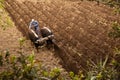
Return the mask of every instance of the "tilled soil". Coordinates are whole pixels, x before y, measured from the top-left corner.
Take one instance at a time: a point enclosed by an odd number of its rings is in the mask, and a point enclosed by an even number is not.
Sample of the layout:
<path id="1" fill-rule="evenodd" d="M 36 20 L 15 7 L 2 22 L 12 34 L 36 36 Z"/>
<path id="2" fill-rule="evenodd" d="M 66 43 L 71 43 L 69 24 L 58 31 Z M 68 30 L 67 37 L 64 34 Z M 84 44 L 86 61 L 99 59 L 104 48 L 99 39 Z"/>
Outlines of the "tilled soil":
<path id="1" fill-rule="evenodd" d="M 104 59 L 106 55 L 110 54 L 111 58 L 113 55 L 113 49 L 116 45 L 118 48 L 119 44 L 118 41 L 108 37 L 108 34 L 111 29 L 111 25 L 113 21 L 118 21 L 120 24 L 120 16 L 118 15 L 114 15 L 113 13 L 113 9 L 106 6 L 102 4 L 98 5 L 97 4 L 96 2 L 92 2 L 75 0 L 76 1 L 70 0 L 22 0 L 6 0 L 6 9 L 9 13 L 16 25 L 18 29 L 22 32 L 24 36 L 28 36 L 28 32 L 27 31 L 29 23 L 31 20 L 33 18 L 39 21 L 40 25 L 40 27 L 47 26 L 52 30 L 55 35 L 55 38 L 59 47 L 60 48 L 55 49 L 57 56 L 58 56 L 62 59 L 62 63 L 65 68 L 71 70 L 77 73 L 80 69 L 85 70 L 87 69 L 87 61 L 91 61 L 91 60 L 95 62 L 99 59 L 102 58 Z M 49 56 L 44 55 L 48 58 Z"/>

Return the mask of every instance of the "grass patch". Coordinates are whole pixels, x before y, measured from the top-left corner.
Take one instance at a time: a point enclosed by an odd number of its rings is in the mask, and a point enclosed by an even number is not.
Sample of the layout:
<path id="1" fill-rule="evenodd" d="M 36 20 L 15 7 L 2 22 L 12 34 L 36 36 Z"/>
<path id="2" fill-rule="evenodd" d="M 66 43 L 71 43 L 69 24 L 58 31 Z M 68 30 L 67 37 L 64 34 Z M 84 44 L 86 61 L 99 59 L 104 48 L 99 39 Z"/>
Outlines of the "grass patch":
<path id="1" fill-rule="evenodd" d="M 9 15 L 4 8 L 4 0 L 0 0 L 0 28 L 1 26 L 4 31 L 7 27 L 13 27 L 14 25 L 14 24 L 10 17 L 9 16 Z"/>

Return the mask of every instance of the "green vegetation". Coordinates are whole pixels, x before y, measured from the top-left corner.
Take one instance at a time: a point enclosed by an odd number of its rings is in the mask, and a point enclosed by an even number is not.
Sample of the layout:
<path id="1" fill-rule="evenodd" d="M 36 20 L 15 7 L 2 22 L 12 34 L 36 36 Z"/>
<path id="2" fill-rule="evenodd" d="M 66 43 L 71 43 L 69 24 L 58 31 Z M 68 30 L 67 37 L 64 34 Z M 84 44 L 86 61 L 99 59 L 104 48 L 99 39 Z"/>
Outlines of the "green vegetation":
<path id="1" fill-rule="evenodd" d="M 26 39 L 27 38 L 23 37 L 18 39 L 19 41 L 20 48 L 22 49 L 23 46 L 26 40 Z"/>
<path id="2" fill-rule="evenodd" d="M 106 56 L 105 60 L 103 62 L 103 58 L 102 60 L 101 58 L 99 62 L 95 64 L 96 63 L 92 62 L 90 63 L 92 64 L 88 63 L 89 69 L 88 73 L 87 74 L 87 79 L 85 80 L 117 80 L 118 78 L 119 73 L 115 67 L 114 63 L 113 65 L 113 60 L 108 63 L 108 58 L 110 57 Z M 119 66 L 120 68 L 120 65 Z"/>
<path id="3" fill-rule="evenodd" d="M 85 77 L 82 71 L 80 71 L 78 75 L 74 74 L 73 72 L 69 72 L 69 77 L 70 75 L 71 80 L 84 80 L 85 78 Z"/>
<path id="4" fill-rule="evenodd" d="M 117 22 L 113 22 L 112 27 L 112 31 L 110 31 L 109 36 L 110 37 L 116 38 L 120 38 L 120 24 Z"/>
<path id="5" fill-rule="evenodd" d="M 42 68 L 41 64 L 40 62 L 35 60 L 34 52 L 31 54 L 27 56 L 25 56 L 22 52 L 18 52 L 20 55 L 17 57 L 13 55 L 10 55 L 10 54 L 7 50 L 4 56 L 1 52 L 0 57 L 0 68 L 2 68 L 2 71 L 0 73 L 0 80 L 54 80 L 59 78 L 60 74 L 60 69 L 56 68 L 51 71 L 52 72 L 47 72 L 43 69 Z"/>
<path id="6" fill-rule="evenodd" d="M 4 0 L 0 0 L 0 28 L 1 26 L 4 31 L 7 27 L 11 27 L 15 25 L 14 24 L 11 19 L 8 15 L 9 14 L 5 11 L 4 6 Z"/>

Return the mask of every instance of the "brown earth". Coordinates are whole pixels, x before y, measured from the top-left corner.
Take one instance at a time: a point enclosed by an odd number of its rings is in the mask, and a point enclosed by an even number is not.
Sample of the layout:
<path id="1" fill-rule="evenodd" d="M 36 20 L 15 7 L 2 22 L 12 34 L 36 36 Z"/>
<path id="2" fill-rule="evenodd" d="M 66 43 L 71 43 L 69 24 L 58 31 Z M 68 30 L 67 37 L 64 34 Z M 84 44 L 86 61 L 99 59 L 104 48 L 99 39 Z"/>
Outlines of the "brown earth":
<path id="1" fill-rule="evenodd" d="M 97 6 L 96 2 L 81 1 L 77 0 L 76 1 L 70 0 L 21 0 L 6 0 L 6 9 L 9 13 L 16 25 L 18 29 L 22 32 L 24 36 L 28 35 L 27 28 L 31 19 L 33 18 L 39 21 L 40 25 L 40 27 L 47 26 L 54 32 L 55 36 L 55 38 L 60 49 L 56 49 L 57 53 L 56 54 L 62 59 L 63 63 L 62 63 L 65 68 L 71 70 L 75 72 L 77 72 L 81 69 L 86 71 L 87 67 L 87 61 L 91 61 L 91 60 L 95 62 L 100 58 L 104 59 L 106 55 L 108 55 L 109 54 L 112 58 L 113 54 L 113 48 L 117 46 L 118 48 L 119 46 L 118 40 L 115 40 L 108 37 L 108 34 L 111 29 L 111 23 L 114 21 L 118 21 L 120 24 L 120 15 L 114 15 L 113 13 L 113 9 L 108 7 L 102 4 L 98 5 Z M 54 54 L 49 55 L 49 51 L 48 50 L 44 56 L 45 60 L 49 62 L 49 61 L 52 62 L 52 58 L 53 58 L 57 59 L 52 55 Z M 47 57 L 51 57 L 51 59 L 47 59 Z M 30 48 L 25 48 L 29 51 Z M 42 55 L 37 55 L 40 56 Z"/>

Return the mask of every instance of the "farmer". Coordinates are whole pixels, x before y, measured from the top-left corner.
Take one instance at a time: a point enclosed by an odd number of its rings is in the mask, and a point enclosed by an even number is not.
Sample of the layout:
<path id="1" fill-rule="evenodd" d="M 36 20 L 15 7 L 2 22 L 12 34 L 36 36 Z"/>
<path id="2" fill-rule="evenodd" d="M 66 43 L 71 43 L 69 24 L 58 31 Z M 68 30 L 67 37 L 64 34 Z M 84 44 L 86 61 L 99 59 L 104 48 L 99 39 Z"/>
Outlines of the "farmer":
<path id="1" fill-rule="evenodd" d="M 37 20 L 32 19 L 30 23 L 29 28 L 30 29 L 34 30 L 37 35 L 40 36 L 40 31 L 39 24 Z"/>

